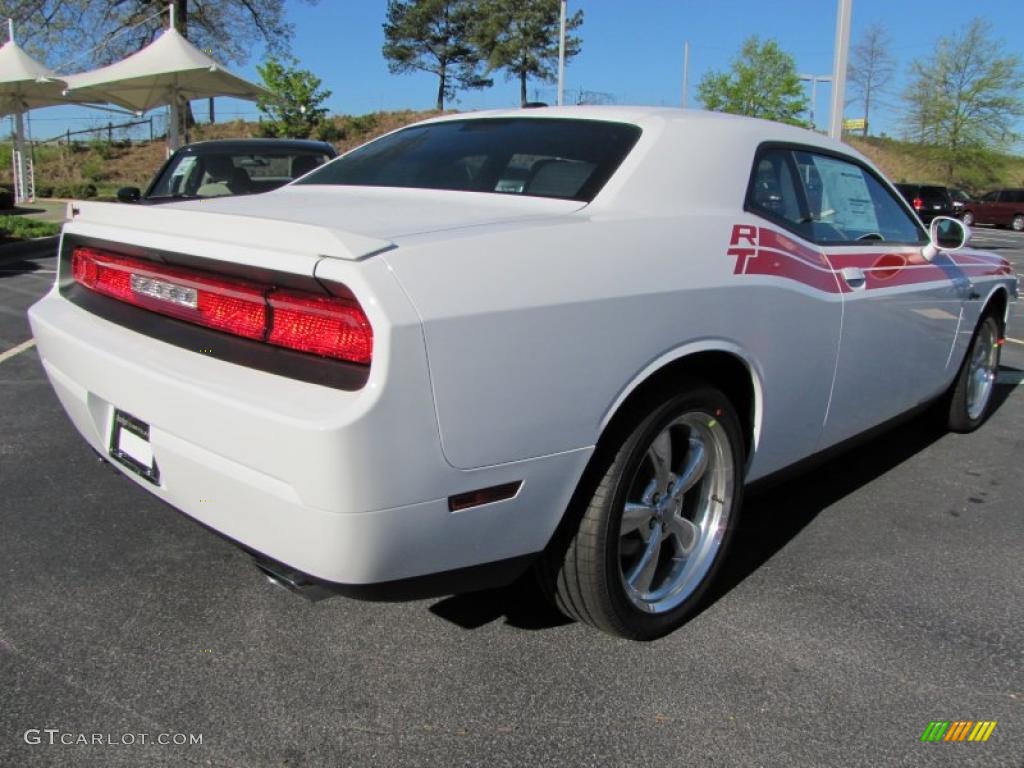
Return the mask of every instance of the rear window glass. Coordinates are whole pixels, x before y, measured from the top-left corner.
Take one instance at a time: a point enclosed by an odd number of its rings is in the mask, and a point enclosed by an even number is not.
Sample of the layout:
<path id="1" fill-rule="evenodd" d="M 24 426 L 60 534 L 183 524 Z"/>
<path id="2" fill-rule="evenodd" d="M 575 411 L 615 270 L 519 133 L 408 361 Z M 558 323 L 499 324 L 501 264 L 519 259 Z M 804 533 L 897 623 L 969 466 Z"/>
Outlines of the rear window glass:
<path id="1" fill-rule="evenodd" d="M 177 198 L 210 197 L 247 194 L 269 191 L 283 185 L 321 165 L 330 159 L 325 153 L 298 150 L 244 152 L 208 151 L 178 154 L 163 170 L 147 194 L 147 198 Z"/>
<path id="2" fill-rule="evenodd" d="M 948 193 L 946 187 L 934 186 L 922 186 L 920 192 L 922 199 L 927 203 L 942 203 L 948 201 Z"/>
<path id="3" fill-rule="evenodd" d="M 301 180 L 299 184 L 401 187 L 508 194 L 590 201 L 620 165 L 639 137 L 640 129 L 634 125 L 588 120 L 543 118 L 503 118 L 458 120 L 411 127 L 381 138 L 348 154 Z"/>

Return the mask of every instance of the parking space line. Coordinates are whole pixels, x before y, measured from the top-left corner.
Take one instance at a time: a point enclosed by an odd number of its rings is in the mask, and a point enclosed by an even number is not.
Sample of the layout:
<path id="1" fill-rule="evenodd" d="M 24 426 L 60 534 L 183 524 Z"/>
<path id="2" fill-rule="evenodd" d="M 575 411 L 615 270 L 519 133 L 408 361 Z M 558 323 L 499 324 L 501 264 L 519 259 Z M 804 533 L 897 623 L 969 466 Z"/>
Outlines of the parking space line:
<path id="1" fill-rule="evenodd" d="M 35 346 L 35 339 L 30 339 L 14 347 L 0 354 L 0 364 L 11 358 Z"/>
<path id="2" fill-rule="evenodd" d="M 1004 337 L 1006 341 L 1012 342 L 1012 343 L 1024 345 L 1024 340 L 1022 340 L 1010 337 Z"/>

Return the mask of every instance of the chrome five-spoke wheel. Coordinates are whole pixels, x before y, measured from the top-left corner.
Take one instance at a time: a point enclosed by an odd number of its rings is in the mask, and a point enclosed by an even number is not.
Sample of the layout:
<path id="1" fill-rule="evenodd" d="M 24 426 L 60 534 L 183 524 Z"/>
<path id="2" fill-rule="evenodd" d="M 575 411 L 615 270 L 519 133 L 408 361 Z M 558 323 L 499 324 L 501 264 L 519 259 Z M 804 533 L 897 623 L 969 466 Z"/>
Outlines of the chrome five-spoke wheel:
<path id="1" fill-rule="evenodd" d="M 971 350 L 971 356 L 968 364 L 967 397 L 966 405 L 968 417 L 973 421 L 979 419 L 985 411 L 991 398 L 997 373 L 999 357 L 999 349 L 996 326 L 987 322 L 982 324 L 974 345 Z"/>
<path id="2" fill-rule="evenodd" d="M 726 553 L 740 508 L 743 487 L 744 439 L 734 404 L 717 388 L 696 381 L 677 383 L 677 395 L 649 396 L 633 404 L 603 438 L 560 532 L 553 541 L 539 564 L 538 575 L 561 612 L 618 636 L 639 639 L 656 639 L 680 626 L 698 606 Z"/>
<path id="3" fill-rule="evenodd" d="M 693 410 L 679 416 L 661 430 L 650 444 L 629 485 L 619 531 L 619 556 L 620 572 L 628 598 L 638 608 L 653 613 L 661 613 L 676 607 L 691 594 L 707 573 L 719 549 L 730 511 L 725 501 L 732 496 L 735 479 L 728 437 L 713 414 Z"/>
<path id="4" fill-rule="evenodd" d="M 947 398 L 948 407 L 947 426 L 955 432 L 969 432 L 979 427 L 987 417 L 992 408 L 1001 350 L 1001 327 L 994 314 L 990 312 L 983 316 L 977 327 L 971 344 Z"/>

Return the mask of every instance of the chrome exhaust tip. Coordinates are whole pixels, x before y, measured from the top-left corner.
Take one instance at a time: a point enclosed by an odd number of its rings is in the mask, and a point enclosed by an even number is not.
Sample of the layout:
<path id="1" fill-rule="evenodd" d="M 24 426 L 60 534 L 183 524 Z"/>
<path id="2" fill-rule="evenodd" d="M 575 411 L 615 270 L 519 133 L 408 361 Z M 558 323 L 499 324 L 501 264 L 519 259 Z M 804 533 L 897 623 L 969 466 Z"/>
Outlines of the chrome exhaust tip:
<path id="1" fill-rule="evenodd" d="M 261 556 L 253 555 L 253 562 L 270 584 L 298 594 L 312 603 L 336 595 L 337 591 L 329 584 L 274 560 Z"/>

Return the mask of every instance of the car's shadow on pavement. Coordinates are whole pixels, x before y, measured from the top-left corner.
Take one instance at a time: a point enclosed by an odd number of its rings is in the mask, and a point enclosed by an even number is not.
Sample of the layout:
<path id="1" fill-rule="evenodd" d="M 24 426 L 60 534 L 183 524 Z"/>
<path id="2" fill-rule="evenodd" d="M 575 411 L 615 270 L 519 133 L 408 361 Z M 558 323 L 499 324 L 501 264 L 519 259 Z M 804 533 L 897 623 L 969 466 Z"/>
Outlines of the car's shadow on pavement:
<path id="1" fill-rule="evenodd" d="M 28 240 L 18 240 L 7 242 L 0 239 L 0 279 L 36 271 L 45 267 L 36 260 L 50 259 L 56 255 L 58 236 L 53 236 Z"/>
<path id="2" fill-rule="evenodd" d="M 17 260 L 0 263 L 0 279 L 12 277 L 19 275 L 36 271 L 42 268 L 41 265 L 33 261 L 25 260 Z"/>
<path id="3" fill-rule="evenodd" d="M 753 490 L 746 498 L 740 523 L 734 535 L 731 549 L 695 618 L 749 576 L 794 538 L 822 511 L 846 496 L 888 472 L 947 434 L 934 408 L 929 410 L 869 440 L 782 482 Z M 548 603 L 530 573 L 504 588 L 449 596 L 431 605 L 429 610 L 437 616 L 465 629 L 476 629 L 498 620 L 518 629 L 537 630 L 553 628 L 571 622 Z M 1016 383 L 997 384 L 993 396 L 993 416 L 1011 395 Z M 1003 366 L 1002 373 L 1019 374 L 1020 370 Z"/>

